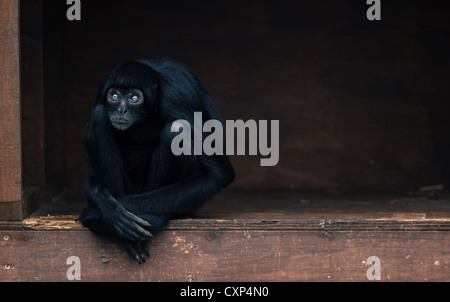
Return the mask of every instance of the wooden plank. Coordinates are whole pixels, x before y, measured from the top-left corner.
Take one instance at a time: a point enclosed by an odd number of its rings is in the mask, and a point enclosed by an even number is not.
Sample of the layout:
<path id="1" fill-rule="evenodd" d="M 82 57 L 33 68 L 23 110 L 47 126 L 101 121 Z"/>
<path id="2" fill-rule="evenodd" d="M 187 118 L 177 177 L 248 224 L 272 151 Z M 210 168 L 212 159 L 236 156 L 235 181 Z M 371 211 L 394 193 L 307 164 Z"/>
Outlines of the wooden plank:
<path id="1" fill-rule="evenodd" d="M 198 211 L 194 217 L 190 219 L 173 220 L 168 228 L 175 230 L 237 229 L 280 230 L 320 230 L 324 231 L 347 230 L 400 230 L 425 231 L 450 230 L 450 208 L 448 192 L 433 192 L 431 196 L 421 192 L 363 191 L 354 190 L 345 192 L 310 191 L 288 190 L 235 190 L 228 190 L 217 196 Z M 82 228 L 76 220 L 86 202 L 82 192 L 65 192 L 57 197 L 50 203 L 42 207 L 30 217 L 24 220 L 20 226 L 36 230 L 44 230 L 67 229 L 76 230 Z M 0 224 L 0 228 L 11 227 L 8 223 Z"/>
<path id="2" fill-rule="evenodd" d="M 0 202 L 0 222 L 3 221 L 19 221 L 23 218 L 22 211 L 22 201 L 18 200 L 20 201 L 6 202 Z"/>
<path id="3" fill-rule="evenodd" d="M 450 231 L 450 219 L 445 219 L 391 220 L 384 219 L 374 220 L 330 219 L 273 219 L 269 220 L 253 219 L 210 219 L 184 219 L 172 220 L 166 228 L 168 230 L 181 230 L 200 231 L 217 230 L 263 230 L 290 231 L 295 230 L 300 231 L 319 231 L 324 232 L 331 236 L 333 232 L 340 231 L 419 231 L 423 232 L 436 231 Z M 78 215 L 60 215 L 58 216 L 38 216 L 27 218 L 21 223 L 0 222 L 0 229 L 8 229 L 15 230 L 19 229 L 40 230 L 87 230 L 78 221 Z"/>
<path id="4" fill-rule="evenodd" d="M 22 196 L 21 153 L 21 125 L 20 92 L 19 57 L 19 0 L 6 0 L 0 2 L 0 42 L 0 83 L 0 116 L 1 114 L 0 124 L 0 202 L 13 202 L 20 201 Z M 4 219 L 14 219 L 17 217 L 1 217 Z M 16 206 L 20 207 L 20 203 L 16 203 Z"/>
<path id="5" fill-rule="evenodd" d="M 373 264 L 367 263 L 368 257 L 375 256 L 380 259 L 380 276 L 382 281 L 450 281 L 449 269 L 450 261 L 448 251 L 450 247 L 450 232 L 378 231 L 357 232 L 353 231 L 336 232 L 331 236 L 319 231 L 216 230 L 195 231 L 185 230 L 172 230 L 164 231 L 153 239 L 150 245 L 150 257 L 144 264 L 140 265 L 132 260 L 120 249 L 115 241 L 98 237 L 87 231 L 0 231 L 0 281 L 67 281 L 66 273 L 70 266 L 65 263 L 70 256 L 78 256 L 81 262 L 81 281 L 367 281 L 367 271 Z"/>
<path id="6" fill-rule="evenodd" d="M 336 193 L 287 191 L 253 191 L 229 190 L 218 196 L 200 211 L 196 218 L 173 220 L 168 227 L 154 238 L 150 245 L 151 258 L 142 266 L 134 262 L 119 248 L 116 239 L 95 236 L 77 221 L 78 214 L 85 202 L 82 194 L 64 194 L 23 222 L 0 222 L 0 281 L 66 281 L 67 257 L 76 256 L 81 259 L 81 281 L 367 281 L 366 273 L 370 266 L 366 263 L 369 256 L 378 256 L 381 262 L 381 281 L 450 281 L 448 273 L 450 240 L 450 223 L 446 193 L 442 192 L 440 197 L 410 196 L 369 192 Z"/>

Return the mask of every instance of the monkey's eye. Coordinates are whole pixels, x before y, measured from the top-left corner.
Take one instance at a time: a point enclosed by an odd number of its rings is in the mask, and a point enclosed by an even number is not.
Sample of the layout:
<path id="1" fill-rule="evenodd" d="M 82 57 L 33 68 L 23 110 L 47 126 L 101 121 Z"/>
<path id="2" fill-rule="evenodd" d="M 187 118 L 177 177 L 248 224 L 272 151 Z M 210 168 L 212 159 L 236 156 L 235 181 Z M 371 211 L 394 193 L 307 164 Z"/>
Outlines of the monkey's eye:
<path id="1" fill-rule="evenodd" d="M 132 95 L 130 99 L 131 102 L 138 102 L 140 99 L 141 98 L 137 95 Z"/>
<path id="2" fill-rule="evenodd" d="M 119 99 L 119 95 L 116 93 L 112 93 L 114 94 L 111 94 L 110 98 L 114 101 L 120 100 Z"/>

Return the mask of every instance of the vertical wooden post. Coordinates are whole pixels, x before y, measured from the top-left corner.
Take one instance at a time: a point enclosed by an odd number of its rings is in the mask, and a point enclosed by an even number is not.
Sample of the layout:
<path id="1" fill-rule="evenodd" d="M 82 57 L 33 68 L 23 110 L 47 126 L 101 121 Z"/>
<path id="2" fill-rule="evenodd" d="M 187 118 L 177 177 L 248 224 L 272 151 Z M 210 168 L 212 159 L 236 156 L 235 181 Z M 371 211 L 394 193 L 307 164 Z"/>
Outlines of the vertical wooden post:
<path id="1" fill-rule="evenodd" d="M 44 77 L 43 48 L 43 7 L 42 0 L 20 0 L 20 59 L 21 77 L 20 81 L 21 85 L 21 120 L 22 142 L 21 146 L 22 150 L 22 213 L 25 218 L 47 201 L 51 198 L 46 193 L 46 170 L 45 153 L 48 148 L 53 148 L 47 142 L 48 138 L 45 131 L 47 125 L 45 119 Z M 49 121 L 57 117 L 51 114 Z"/>
<path id="2" fill-rule="evenodd" d="M 21 112 L 20 99 L 19 30 L 19 0 L 1 0 L 0 5 L 0 111 L 0 216 L 0 220 L 18 220 L 22 219 L 22 178 L 21 145 Z"/>

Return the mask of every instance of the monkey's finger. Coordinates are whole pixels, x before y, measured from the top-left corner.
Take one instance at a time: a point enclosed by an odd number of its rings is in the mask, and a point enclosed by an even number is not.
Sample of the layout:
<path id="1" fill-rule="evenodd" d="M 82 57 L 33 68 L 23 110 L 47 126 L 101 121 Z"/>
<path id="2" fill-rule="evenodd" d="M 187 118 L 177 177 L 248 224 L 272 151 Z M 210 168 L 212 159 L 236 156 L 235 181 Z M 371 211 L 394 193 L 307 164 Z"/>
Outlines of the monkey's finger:
<path id="1" fill-rule="evenodd" d="M 136 241 L 140 239 L 140 236 L 137 234 L 133 232 L 126 227 L 119 223 L 117 223 L 114 227 L 115 230 L 117 235 L 121 238 L 124 239 L 131 241 Z"/>
<path id="2" fill-rule="evenodd" d="M 133 231 L 139 235 L 140 237 L 139 241 L 140 240 L 148 240 L 153 237 L 153 234 L 149 231 L 145 229 L 139 225 L 135 223 L 131 226 L 132 230 Z"/>
<path id="3" fill-rule="evenodd" d="M 151 227 L 151 224 L 143 219 L 134 214 L 130 212 L 125 210 L 124 215 L 127 218 L 139 224 L 144 227 Z"/>
<path id="4" fill-rule="evenodd" d="M 141 218 L 129 211 L 125 209 L 122 205 L 118 204 L 117 210 L 118 210 L 120 214 L 118 215 L 121 217 L 123 217 L 129 220 L 131 220 L 145 227 L 151 227 L 151 224 L 145 220 Z"/>
<path id="5" fill-rule="evenodd" d="M 134 252 L 134 258 L 139 262 L 137 263 L 142 264 L 144 261 L 145 263 L 145 256 L 143 256 L 135 247 Z"/>
<path id="6" fill-rule="evenodd" d="M 144 248 L 141 243 L 142 242 L 138 242 L 136 245 L 136 250 L 138 253 L 140 257 L 143 261 L 144 263 L 146 259 L 146 254 L 144 250 Z"/>
<path id="7" fill-rule="evenodd" d="M 147 240 L 153 237 L 152 233 L 148 231 L 133 221 L 127 220 L 128 219 L 124 219 L 120 221 L 121 225 L 126 229 L 127 229 L 127 233 L 128 233 L 134 236 L 135 240 Z"/>
<path id="8" fill-rule="evenodd" d="M 141 244 L 141 247 L 143 251 L 147 257 L 150 257 L 148 246 L 147 242 L 145 241 L 144 240 Z"/>
<path id="9" fill-rule="evenodd" d="M 125 223 L 129 226 L 132 227 L 132 225 L 135 225 L 138 230 L 144 230 L 145 232 L 146 239 L 150 239 L 150 238 L 154 237 L 152 233 L 148 230 L 145 228 L 150 228 L 151 226 L 151 224 L 137 216 L 129 212 L 128 212 L 124 215 L 125 220 L 129 220 Z"/>
<path id="10" fill-rule="evenodd" d="M 121 238 L 130 240 L 131 241 L 137 241 L 144 240 L 145 236 L 145 234 L 141 234 L 137 231 L 136 230 L 135 225 L 133 225 L 129 222 L 125 220 L 120 220 L 115 222 L 114 227 L 118 236 Z"/>
<path id="11" fill-rule="evenodd" d="M 145 260 L 145 256 L 150 257 L 148 247 L 148 242 L 146 241 L 140 241 L 136 243 L 137 249 L 137 251 L 138 249 L 140 254 Z"/>
<path id="12" fill-rule="evenodd" d="M 145 262 L 145 258 L 144 260 L 139 253 L 136 250 L 135 246 L 131 244 L 126 244 L 125 248 L 129 256 L 134 259 L 140 264 L 142 264 L 142 262 Z"/>

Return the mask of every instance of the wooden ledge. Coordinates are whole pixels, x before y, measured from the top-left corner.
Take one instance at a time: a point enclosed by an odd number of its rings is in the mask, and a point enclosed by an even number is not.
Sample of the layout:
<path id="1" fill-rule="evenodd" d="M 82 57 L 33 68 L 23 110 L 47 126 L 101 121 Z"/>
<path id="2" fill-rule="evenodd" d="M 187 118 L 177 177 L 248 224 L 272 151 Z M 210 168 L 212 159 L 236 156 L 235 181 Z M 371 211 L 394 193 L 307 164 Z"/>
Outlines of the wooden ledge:
<path id="1" fill-rule="evenodd" d="M 0 281 L 67 281 L 68 259 L 74 255 L 81 260 L 81 281 L 230 281 L 369 281 L 366 274 L 373 264 L 366 261 L 373 255 L 380 259 L 381 281 L 450 281 L 448 271 L 450 264 L 450 231 L 431 231 L 441 229 L 436 225 L 428 227 L 405 223 L 386 223 L 379 221 L 367 228 L 367 223 L 324 221 L 318 221 L 309 225 L 296 223 L 289 226 L 287 221 L 226 220 L 216 221 L 207 226 L 204 219 L 175 221 L 166 229 L 153 238 L 149 244 L 150 258 L 142 265 L 129 258 L 115 239 L 96 236 L 75 222 L 71 216 L 34 219 L 26 221 L 26 230 L 12 229 L 8 230 L 0 229 Z"/>
<path id="2" fill-rule="evenodd" d="M 80 257 L 81 265 L 81 281 L 364 281 L 368 281 L 367 272 L 373 263 L 366 263 L 371 256 L 377 256 L 381 262 L 381 281 L 449 281 L 450 251 L 450 204 L 445 194 L 438 196 L 418 196 L 363 193 L 363 195 L 288 191 L 271 192 L 227 191 L 203 207 L 194 218 L 174 220 L 149 243 L 151 257 L 142 265 L 129 258 L 120 247 L 116 239 L 96 236 L 77 221 L 78 214 L 85 202 L 81 194 L 63 194 L 22 222 L 0 222 L 0 281 L 67 281 L 67 259 L 72 256 Z"/>
<path id="3" fill-rule="evenodd" d="M 203 218 L 195 219 L 186 219 L 174 220 L 167 226 L 166 230 L 187 230 L 192 231 L 219 230 L 261 230 L 268 231 L 272 230 L 295 231 L 401 231 L 450 231 L 450 220 L 442 218 L 438 219 L 427 219 L 420 215 L 403 217 L 400 215 L 398 219 L 386 218 L 382 218 L 371 220 L 337 220 L 329 219 L 325 220 L 321 219 L 274 219 L 270 220 L 250 219 L 207 219 Z M 59 216 L 36 216 L 26 219 L 20 223 L 18 222 L 0 223 L 0 229 L 44 230 L 53 231 L 61 230 L 84 231 L 88 230 L 77 221 L 78 216 L 72 215 L 61 215 Z"/>
<path id="4" fill-rule="evenodd" d="M 239 230 L 243 229 L 262 230 L 343 230 L 388 230 L 435 231 L 450 230 L 450 193 L 441 191 L 433 192 L 380 191 L 366 190 L 349 191 L 327 190 L 304 191 L 294 190 L 244 190 L 232 189 L 226 191 L 207 204 L 198 212 L 194 218 L 174 220 L 168 225 L 167 230 Z M 83 194 L 79 192 L 71 193 L 65 192 L 43 207 L 21 223 L 0 223 L 0 227 L 39 230 L 87 230 L 77 222 L 78 215 L 85 203 Z"/>

